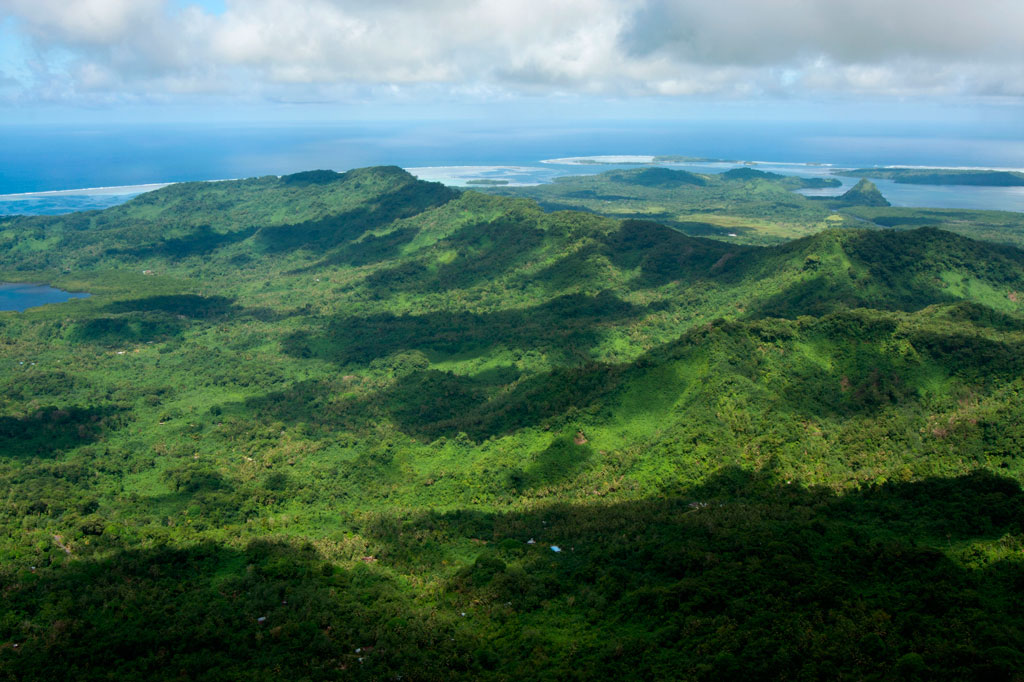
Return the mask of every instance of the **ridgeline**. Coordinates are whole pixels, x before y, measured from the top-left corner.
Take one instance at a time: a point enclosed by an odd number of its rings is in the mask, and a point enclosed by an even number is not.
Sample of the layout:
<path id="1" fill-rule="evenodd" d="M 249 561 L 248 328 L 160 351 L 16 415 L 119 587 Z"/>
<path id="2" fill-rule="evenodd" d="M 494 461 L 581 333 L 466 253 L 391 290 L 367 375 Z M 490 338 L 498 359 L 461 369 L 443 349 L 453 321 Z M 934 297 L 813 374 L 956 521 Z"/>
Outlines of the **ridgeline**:
<path id="1" fill-rule="evenodd" d="M 0 277 L 89 291 L 90 298 L 0 316 L 0 588 L 0 679 L 423 680 L 605 679 L 1015 679 L 1024 661 L 1024 530 L 1024 252 L 1013 246 L 1024 232 L 1012 214 L 920 211 L 813 201 L 794 193 L 801 181 L 747 172 L 717 177 L 640 168 L 560 181 L 544 187 L 461 192 L 386 167 L 170 186 L 101 212 L 0 219 Z"/>

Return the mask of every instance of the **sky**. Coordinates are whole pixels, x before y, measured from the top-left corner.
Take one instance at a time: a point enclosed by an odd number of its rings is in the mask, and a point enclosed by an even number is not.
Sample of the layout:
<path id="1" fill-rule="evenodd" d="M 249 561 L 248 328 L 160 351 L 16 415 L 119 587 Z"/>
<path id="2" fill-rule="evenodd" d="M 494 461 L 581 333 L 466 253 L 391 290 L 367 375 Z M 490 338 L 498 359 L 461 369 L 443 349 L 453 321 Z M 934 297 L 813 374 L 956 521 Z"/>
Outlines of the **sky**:
<path id="1" fill-rule="evenodd" d="M 9 122 L 204 120 L 349 120 L 411 117 L 433 119 L 486 117 L 633 118 L 720 116 L 819 119 L 853 117 L 999 127 L 1020 132 L 1024 109 L 1024 0 L 1007 0 L 517 0 L 0 0 L 0 121 Z"/>

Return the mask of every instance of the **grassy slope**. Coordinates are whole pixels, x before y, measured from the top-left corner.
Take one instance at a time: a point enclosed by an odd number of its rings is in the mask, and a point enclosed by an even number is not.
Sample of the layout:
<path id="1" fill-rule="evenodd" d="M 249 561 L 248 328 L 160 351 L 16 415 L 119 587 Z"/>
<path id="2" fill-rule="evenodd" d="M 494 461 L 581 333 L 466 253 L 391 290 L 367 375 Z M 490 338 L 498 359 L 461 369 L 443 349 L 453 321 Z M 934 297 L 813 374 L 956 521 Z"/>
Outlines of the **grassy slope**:
<path id="1" fill-rule="evenodd" d="M 97 293 L 92 298 L 1 318 L 0 478 L 6 483 L 0 556 L 8 610 L 0 615 L 0 652 L 0 670 L 12 677 L 150 675 L 172 659 L 186 677 L 217 663 L 223 677 L 274 676 L 274 665 L 316 679 L 395 674 L 418 678 L 594 675 L 605 669 L 640 677 L 715 678 L 752 666 L 764 677 L 896 675 L 921 664 L 967 676 L 1006 669 L 1024 643 L 1019 609 L 1004 596 L 1021 576 L 1021 358 L 1024 254 L 931 229 L 904 232 L 834 229 L 768 249 L 690 237 L 652 223 L 568 212 L 545 213 L 528 200 L 449 191 L 388 168 L 168 188 L 101 213 L 0 224 L 6 276 L 35 273 Z M 725 201 L 722 188 L 675 182 L 699 202 Z M 928 583 L 972 595 L 944 602 Z M 362 664 L 352 650 L 377 647 Z"/>

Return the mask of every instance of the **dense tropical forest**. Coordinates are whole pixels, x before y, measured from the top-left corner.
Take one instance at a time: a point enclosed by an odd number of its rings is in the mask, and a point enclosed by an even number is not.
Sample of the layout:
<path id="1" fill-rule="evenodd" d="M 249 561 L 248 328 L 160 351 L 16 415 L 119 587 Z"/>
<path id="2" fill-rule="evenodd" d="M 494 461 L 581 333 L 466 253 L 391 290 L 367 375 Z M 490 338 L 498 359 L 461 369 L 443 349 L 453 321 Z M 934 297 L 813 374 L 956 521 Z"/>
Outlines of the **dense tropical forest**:
<path id="1" fill-rule="evenodd" d="M 1020 680 L 1024 666 L 1024 270 L 1024 218 L 1016 213 L 892 208 L 868 180 L 842 197 L 815 200 L 793 192 L 807 182 L 744 168 L 715 176 L 643 167 L 526 188 L 487 186 L 465 192 L 417 180 L 397 167 L 171 185 L 110 209 L 51 217 L 0 217 L 0 281 L 43 281 L 91 297 L 0 316 L 0 680 L 410 680 L 731 680 Z"/>
<path id="2" fill-rule="evenodd" d="M 877 168 L 855 169 L 838 172 L 837 175 L 890 179 L 899 184 L 960 185 L 991 186 L 1009 187 L 1016 186 L 1024 186 L 1024 172 L 1016 171 L 977 169 L 928 168 L 876 167 Z"/>

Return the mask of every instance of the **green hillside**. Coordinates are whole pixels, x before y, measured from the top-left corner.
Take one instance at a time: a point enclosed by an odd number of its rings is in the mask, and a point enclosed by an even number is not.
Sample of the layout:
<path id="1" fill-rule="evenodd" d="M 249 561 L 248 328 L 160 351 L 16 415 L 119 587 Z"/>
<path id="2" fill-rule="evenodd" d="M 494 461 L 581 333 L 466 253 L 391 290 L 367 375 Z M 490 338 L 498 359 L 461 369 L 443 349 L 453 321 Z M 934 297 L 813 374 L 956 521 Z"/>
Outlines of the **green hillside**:
<path id="1" fill-rule="evenodd" d="M 1024 214 L 1004 211 L 890 207 L 876 187 L 865 196 L 831 197 L 804 197 L 797 190 L 836 187 L 840 184 L 835 178 L 797 178 L 740 167 L 723 173 L 701 175 L 661 168 L 611 171 L 596 175 L 557 178 L 554 182 L 531 187 L 487 188 L 490 193 L 531 198 L 548 210 L 580 210 L 616 218 L 634 218 L 654 220 L 689 235 L 707 237 L 735 244 L 773 245 L 835 227 L 866 227 L 908 229 L 934 227 L 978 239 L 1024 247 Z M 652 182 L 647 172 L 656 171 L 662 182 Z M 669 180 L 676 174 L 683 179 Z"/>
<path id="2" fill-rule="evenodd" d="M 876 167 L 842 171 L 835 174 L 853 177 L 866 177 L 888 179 L 900 184 L 962 185 L 985 186 L 1024 186 L 1024 173 L 1016 171 L 1007 171 L 971 169 L 917 168 L 880 168 Z"/>
<path id="3" fill-rule="evenodd" d="M 542 199 L 456 191 L 389 167 L 171 186 L 105 211 L 55 217 L 0 219 L 0 280 L 47 281 L 92 297 L 0 317 L 0 679 L 440 679 L 877 679 L 1014 679 L 1024 660 L 1024 491 L 1024 250 L 911 223 L 883 228 L 886 215 L 910 221 L 903 209 L 856 207 L 829 221 L 833 208 L 792 193 L 799 181 L 741 174 L 723 178 L 656 169 L 618 171 L 522 191 Z M 759 226 L 746 241 L 719 234 L 727 212 Z M 762 247 L 764 225 L 799 225 L 802 237 Z M 683 209 L 718 216 L 702 236 L 678 219 Z M 581 202 L 606 202 L 607 211 L 552 210 L 574 195 Z M 961 232 L 988 229 L 960 214 Z"/>
<path id="4" fill-rule="evenodd" d="M 835 202 L 836 205 L 846 205 L 861 206 L 884 207 L 890 206 L 890 203 L 884 197 L 878 189 L 876 185 L 865 178 L 861 178 L 858 183 L 838 198 Z"/>

